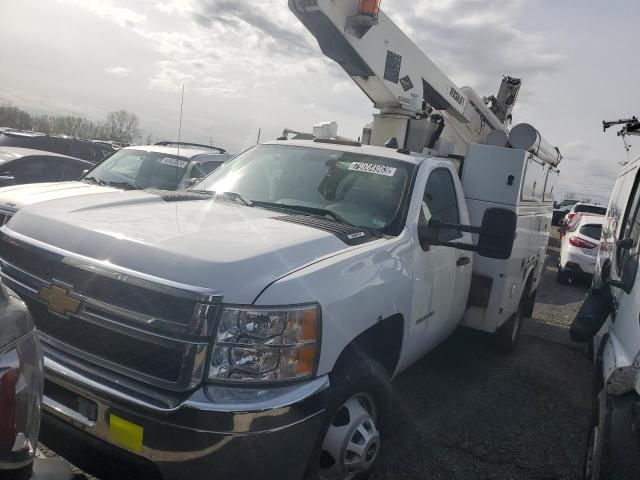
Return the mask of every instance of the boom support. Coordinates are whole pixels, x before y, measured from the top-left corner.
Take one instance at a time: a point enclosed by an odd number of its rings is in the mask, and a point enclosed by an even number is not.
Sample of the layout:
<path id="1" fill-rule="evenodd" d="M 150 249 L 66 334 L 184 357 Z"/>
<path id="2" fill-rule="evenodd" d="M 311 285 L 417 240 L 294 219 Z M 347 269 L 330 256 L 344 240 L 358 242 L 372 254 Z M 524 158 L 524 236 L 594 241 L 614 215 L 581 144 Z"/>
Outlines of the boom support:
<path id="1" fill-rule="evenodd" d="M 359 10 L 360 0 L 289 0 L 290 9 L 316 38 L 324 54 L 338 63 L 371 100 L 381 113 L 374 118 L 371 143 L 382 146 L 390 137 L 395 137 L 401 147 L 420 152 L 427 148 L 438 147 L 437 143 L 446 141 L 453 153 L 465 156 L 469 143 L 483 143 L 492 130 L 506 130 L 505 124 L 514 100 L 500 112 L 505 119 L 502 123 L 474 91 L 467 87 L 460 88 L 428 58 L 383 11 L 376 11 L 377 15 Z M 433 110 L 441 114 L 430 119 Z M 439 125 L 444 118 L 444 129 Z"/>

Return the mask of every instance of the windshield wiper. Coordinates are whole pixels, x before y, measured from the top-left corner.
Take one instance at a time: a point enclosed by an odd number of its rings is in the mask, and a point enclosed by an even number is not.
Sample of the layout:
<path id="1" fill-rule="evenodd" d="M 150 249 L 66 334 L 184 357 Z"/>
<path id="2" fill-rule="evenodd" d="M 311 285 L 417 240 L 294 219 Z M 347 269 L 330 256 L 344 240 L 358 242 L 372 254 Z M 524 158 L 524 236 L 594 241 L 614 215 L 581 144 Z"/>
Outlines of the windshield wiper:
<path id="1" fill-rule="evenodd" d="M 117 188 L 121 188 L 127 190 L 142 190 L 143 188 L 128 182 L 106 182 L 108 185 Z"/>
<path id="2" fill-rule="evenodd" d="M 245 205 L 250 207 L 254 206 L 254 202 L 247 200 L 238 193 L 234 192 L 221 192 L 223 193 L 216 194 L 216 196 L 218 195 L 223 197 L 224 198 L 229 199 L 233 201 L 238 201 Z"/>
<path id="3" fill-rule="evenodd" d="M 255 206 L 279 209 L 286 210 L 290 210 L 307 214 L 312 215 L 327 217 L 327 216 L 338 222 L 353 226 L 351 223 L 338 214 L 330 210 L 317 207 L 310 207 L 306 206 L 276 203 L 257 201 L 252 201 L 252 204 Z"/>
<path id="4" fill-rule="evenodd" d="M 107 183 L 105 181 L 96 179 L 95 177 L 86 177 L 82 179 L 82 181 L 86 181 L 102 186 L 107 185 Z"/>

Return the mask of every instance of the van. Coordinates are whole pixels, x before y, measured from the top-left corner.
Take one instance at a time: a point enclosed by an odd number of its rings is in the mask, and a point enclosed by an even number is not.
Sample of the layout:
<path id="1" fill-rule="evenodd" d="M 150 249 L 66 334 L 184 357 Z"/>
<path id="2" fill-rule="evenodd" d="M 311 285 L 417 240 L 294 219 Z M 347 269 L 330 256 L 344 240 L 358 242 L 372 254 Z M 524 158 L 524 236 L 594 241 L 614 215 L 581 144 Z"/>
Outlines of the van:
<path id="1" fill-rule="evenodd" d="M 584 467 L 584 480 L 637 480 L 640 476 L 640 282 L 638 276 L 638 264 L 640 249 L 640 158 L 624 167 L 617 178 L 602 231 L 602 242 L 596 264 L 592 289 L 571 327 L 572 340 L 589 344 L 589 351 L 593 353 L 594 373 L 593 408 Z"/>

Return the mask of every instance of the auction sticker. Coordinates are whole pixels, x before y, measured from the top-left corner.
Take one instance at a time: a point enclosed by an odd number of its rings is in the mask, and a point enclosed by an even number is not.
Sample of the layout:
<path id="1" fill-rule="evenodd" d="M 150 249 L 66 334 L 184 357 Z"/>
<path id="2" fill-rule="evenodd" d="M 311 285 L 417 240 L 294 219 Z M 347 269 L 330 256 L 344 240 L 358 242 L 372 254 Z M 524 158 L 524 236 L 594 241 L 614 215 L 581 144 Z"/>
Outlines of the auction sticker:
<path id="1" fill-rule="evenodd" d="M 188 162 L 186 161 L 181 160 L 167 157 L 167 158 L 162 159 L 161 164 L 174 166 L 180 168 L 185 168 L 188 164 Z"/>
<path id="2" fill-rule="evenodd" d="M 383 165 L 373 164 L 358 162 L 353 162 L 349 167 L 349 171 L 353 171 L 369 173 L 391 177 L 395 175 L 397 169 L 395 168 Z"/>

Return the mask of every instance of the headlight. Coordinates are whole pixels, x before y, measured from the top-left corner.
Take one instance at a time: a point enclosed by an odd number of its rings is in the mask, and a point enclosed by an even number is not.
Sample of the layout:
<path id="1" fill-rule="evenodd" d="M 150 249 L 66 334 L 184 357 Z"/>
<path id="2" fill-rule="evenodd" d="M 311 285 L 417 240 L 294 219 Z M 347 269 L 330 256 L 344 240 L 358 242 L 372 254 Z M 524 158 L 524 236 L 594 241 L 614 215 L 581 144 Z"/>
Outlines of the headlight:
<path id="1" fill-rule="evenodd" d="M 216 336 L 209 369 L 209 379 L 213 380 L 235 382 L 268 382 L 294 380 L 311 377 L 315 371 L 318 357 L 321 314 L 318 304 L 305 306 L 265 308 L 237 307 L 226 307 L 223 312 Z"/>

